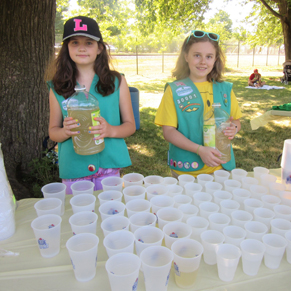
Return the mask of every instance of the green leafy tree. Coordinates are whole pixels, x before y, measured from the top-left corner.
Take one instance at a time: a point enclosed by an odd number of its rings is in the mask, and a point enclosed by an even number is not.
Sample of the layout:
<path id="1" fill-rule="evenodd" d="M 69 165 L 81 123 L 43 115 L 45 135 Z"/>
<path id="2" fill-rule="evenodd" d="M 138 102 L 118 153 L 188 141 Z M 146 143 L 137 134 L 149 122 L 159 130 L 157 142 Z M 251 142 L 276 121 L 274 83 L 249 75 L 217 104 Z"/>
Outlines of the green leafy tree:
<path id="1" fill-rule="evenodd" d="M 253 12 L 247 20 L 252 22 L 256 28 L 256 31 L 248 38 L 248 42 L 252 44 L 253 46 L 258 45 L 267 45 L 284 43 L 285 47 L 285 59 L 291 59 L 291 0 L 251 0 L 255 3 Z"/>
<path id="2" fill-rule="evenodd" d="M 189 30 L 195 27 L 195 25 L 202 22 L 204 18 L 204 13 L 208 10 L 212 0 L 190 0 L 186 1 L 182 0 L 158 0 L 154 1 L 150 0 L 135 0 L 136 10 L 137 26 L 143 35 L 147 35 L 158 30 L 170 29 L 176 35 Z"/>

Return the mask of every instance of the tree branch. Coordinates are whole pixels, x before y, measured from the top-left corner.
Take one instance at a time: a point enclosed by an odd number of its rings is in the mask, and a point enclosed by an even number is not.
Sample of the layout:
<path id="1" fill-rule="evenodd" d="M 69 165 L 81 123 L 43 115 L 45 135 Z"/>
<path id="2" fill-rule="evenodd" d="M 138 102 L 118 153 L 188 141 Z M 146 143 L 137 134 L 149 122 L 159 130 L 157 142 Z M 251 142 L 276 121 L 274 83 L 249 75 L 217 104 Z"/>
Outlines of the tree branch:
<path id="1" fill-rule="evenodd" d="M 267 4 L 265 0 L 258 0 L 275 16 L 275 17 L 279 18 L 283 21 L 285 22 L 285 17 L 284 17 L 280 14 L 275 11 Z"/>

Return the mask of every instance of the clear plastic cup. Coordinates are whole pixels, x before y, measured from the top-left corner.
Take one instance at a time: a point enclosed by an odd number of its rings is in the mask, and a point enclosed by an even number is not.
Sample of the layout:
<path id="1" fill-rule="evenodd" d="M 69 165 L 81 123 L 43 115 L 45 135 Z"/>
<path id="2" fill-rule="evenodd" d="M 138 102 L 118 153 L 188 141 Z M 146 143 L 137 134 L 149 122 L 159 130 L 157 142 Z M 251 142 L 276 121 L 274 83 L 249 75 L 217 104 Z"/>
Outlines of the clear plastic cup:
<path id="1" fill-rule="evenodd" d="M 248 173 L 248 172 L 242 169 L 235 169 L 231 170 L 232 179 L 235 180 L 242 182 L 242 179 L 246 177 Z"/>
<path id="2" fill-rule="evenodd" d="M 240 206 L 240 205 L 237 201 L 228 199 L 229 200 L 222 200 L 220 203 L 220 205 L 221 213 L 225 214 L 229 216 L 231 216 L 231 213 L 236 210 L 239 210 Z"/>
<path id="3" fill-rule="evenodd" d="M 124 187 L 127 187 L 133 185 L 143 185 L 144 176 L 142 174 L 136 173 L 127 173 L 129 174 L 125 174 L 122 178 L 124 183 Z"/>
<path id="4" fill-rule="evenodd" d="M 254 167 L 253 170 L 254 174 L 254 178 L 258 179 L 260 182 L 260 176 L 264 174 L 268 174 L 269 172 L 269 170 L 267 168 L 263 167 Z"/>
<path id="5" fill-rule="evenodd" d="M 291 219 L 291 206 L 283 205 L 276 205 L 273 207 L 274 213 L 275 211 L 275 216 L 278 218 L 282 218 L 287 220 L 290 221 Z"/>
<path id="6" fill-rule="evenodd" d="M 126 203 L 126 209 L 128 218 L 132 216 L 134 214 L 140 212 L 150 212 L 151 208 L 151 204 L 150 201 L 142 199 L 133 199 L 135 200 L 130 200 L 130 201 Z"/>
<path id="7" fill-rule="evenodd" d="M 246 239 L 240 243 L 240 246 L 242 254 L 242 263 L 243 271 L 246 275 L 253 276 L 257 275 L 259 269 L 264 255 L 265 249 L 266 249 L 264 245 L 261 241 L 254 239 Z"/>
<path id="8" fill-rule="evenodd" d="M 134 237 L 133 233 L 127 230 L 118 230 L 108 234 L 104 239 L 103 244 L 105 248 L 109 258 L 114 255 L 118 253 L 133 253 L 134 249 Z"/>
<path id="9" fill-rule="evenodd" d="M 206 192 L 212 195 L 217 191 L 223 190 L 221 189 L 223 188 L 222 184 L 221 184 L 217 182 L 207 182 L 207 184 L 206 182 L 204 186 L 205 188 L 205 192 Z"/>
<path id="10" fill-rule="evenodd" d="M 219 245 L 216 256 L 217 256 L 217 263 L 218 275 L 221 280 L 225 282 L 229 282 L 233 280 L 234 278 L 241 255 L 241 251 L 237 246 L 230 244 L 225 243 L 227 244 L 223 244 Z"/>
<path id="11" fill-rule="evenodd" d="M 169 196 L 165 195 L 160 195 L 153 197 L 150 201 L 152 205 L 152 213 L 156 214 L 159 209 L 166 207 L 174 207 L 175 202 L 173 198 Z"/>
<path id="12" fill-rule="evenodd" d="M 147 200 L 149 200 L 149 201 L 154 197 L 158 196 L 159 195 L 166 195 L 168 194 L 168 190 L 167 186 L 166 186 L 162 184 L 152 184 L 154 185 L 149 185 L 146 189 L 147 196 Z"/>
<path id="13" fill-rule="evenodd" d="M 119 177 L 113 176 L 109 177 L 108 177 L 101 180 L 101 184 L 103 189 L 103 191 L 113 190 L 120 191 L 121 193 L 123 184 L 123 179 Z"/>
<path id="14" fill-rule="evenodd" d="M 201 236 L 200 238 L 201 233 L 207 230 L 209 226 L 209 221 L 205 218 L 199 216 L 195 216 L 187 219 L 186 223 L 192 227 L 192 233 L 190 237 L 193 239 L 198 241 L 201 242 Z"/>
<path id="15" fill-rule="evenodd" d="M 93 182 L 84 180 L 83 181 L 79 181 L 75 182 L 71 185 L 71 188 L 73 196 L 80 195 L 78 194 L 88 193 L 93 195 L 93 193 L 95 185 Z"/>
<path id="16" fill-rule="evenodd" d="M 238 226 L 242 227 L 243 228 L 245 223 L 249 221 L 253 220 L 253 215 L 250 213 L 244 210 L 236 210 L 231 213 L 232 224 Z"/>
<path id="17" fill-rule="evenodd" d="M 101 228 L 105 237 L 106 236 L 110 233 L 119 230 L 129 230 L 129 228 L 130 222 L 128 218 L 124 216 L 112 216 L 108 218 L 107 218 L 101 222 Z"/>
<path id="18" fill-rule="evenodd" d="M 262 240 L 262 236 L 268 232 L 268 228 L 264 223 L 257 221 L 250 221 L 245 223 L 244 227 L 246 231 L 246 237 L 247 239 L 251 239 Z"/>
<path id="19" fill-rule="evenodd" d="M 171 248 L 171 245 L 177 240 L 183 238 L 188 238 L 190 237 L 192 233 L 192 229 L 190 225 L 187 224 L 182 222 L 178 222 L 174 221 L 175 222 L 170 222 L 163 227 L 164 237 L 166 247 Z"/>
<path id="20" fill-rule="evenodd" d="M 210 224 L 210 229 L 215 230 L 222 232 L 224 227 L 228 226 L 231 220 L 229 216 L 225 214 L 221 213 L 214 213 L 210 215 L 209 215 L 208 219 Z"/>
<path id="21" fill-rule="evenodd" d="M 123 194 L 125 203 L 129 202 L 130 200 L 137 199 L 145 199 L 145 194 L 146 190 L 143 186 L 139 185 L 133 185 L 131 186 L 127 186 L 127 187 L 123 189 Z"/>
<path id="22" fill-rule="evenodd" d="M 83 211 L 88 211 L 95 212 L 95 206 L 96 198 L 94 195 L 90 194 L 82 194 L 74 196 L 70 199 L 70 203 L 72 207 L 73 213 L 75 213 Z"/>
<path id="23" fill-rule="evenodd" d="M 191 239 L 183 238 L 176 241 L 172 244 L 171 249 L 174 255 L 175 281 L 178 287 L 183 288 L 189 288 L 194 287 L 197 276 L 202 254 L 204 250 L 202 244 L 198 242 Z"/>
<path id="24" fill-rule="evenodd" d="M 53 214 L 46 214 L 36 218 L 31 222 L 31 226 L 34 232 L 35 237 L 42 257 L 47 258 L 53 257 L 57 255 L 60 251 L 60 239 L 61 225 L 62 219 L 59 215 Z"/>
<path id="25" fill-rule="evenodd" d="M 167 195 L 173 197 L 177 195 L 182 195 L 183 193 L 184 188 L 182 186 L 178 185 L 168 185 L 167 187 L 168 191 Z"/>
<path id="26" fill-rule="evenodd" d="M 263 207 L 263 202 L 260 200 L 253 198 L 249 198 L 245 200 L 244 201 L 244 208 L 245 210 L 253 215 L 254 209 L 258 208 Z"/>
<path id="27" fill-rule="evenodd" d="M 244 200 L 250 198 L 251 196 L 251 192 L 248 190 L 240 188 L 235 188 L 237 189 L 232 190 L 233 198 L 233 200 L 239 202 L 240 204 L 240 209 L 243 209 L 244 207 L 244 203 L 243 205 Z"/>
<path id="28" fill-rule="evenodd" d="M 275 205 L 279 205 L 281 203 L 281 199 L 279 197 L 272 195 L 264 195 L 261 198 L 262 203 L 263 201 L 263 207 L 267 208 L 271 210 L 273 210 Z"/>
<path id="29" fill-rule="evenodd" d="M 212 195 L 208 193 L 204 192 L 198 192 L 193 195 L 193 202 L 195 206 L 199 207 L 200 204 L 204 202 L 211 202 L 212 200 Z"/>
<path id="30" fill-rule="evenodd" d="M 223 229 L 223 233 L 225 237 L 225 243 L 227 243 L 235 245 L 235 246 L 239 246 L 242 241 L 246 238 L 246 233 L 245 229 L 239 226 L 234 225 L 231 225 L 227 226 Z"/>
<path id="31" fill-rule="evenodd" d="M 184 185 L 185 193 L 185 194 L 189 196 L 193 199 L 193 195 L 198 192 L 201 192 L 203 187 L 199 184 L 198 183 L 194 183 L 190 182 L 191 183 L 187 183 Z"/>
<path id="32" fill-rule="evenodd" d="M 183 215 L 182 222 L 185 222 L 186 224 L 187 219 L 193 216 L 197 216 L 197 215 L 199 211 L 198 207 L 194 206 L 196 205 L 188 204 L 183 204 L 181 205 L 177 208 L 183 212 Z"/>
<path id="33" fill-rule="evenodd" d="M 225 236 L 220 232 L 216 230 L 207 230 L 201 233 L 201 241 L 204 249 L 203 256 L 204 262 L 209 265 L 215 265 L 217 262 L 216 255 L 219 245 L 223 244 L 225 240 Z"/>
<path id="34" fill-rule="evenodd" d="M 174 221 L 179 221 L 181 222 L 183 218 L 183 212 L 180 210 L 173 207 L 166 207 L 159 209 L 156 214 L 158 219 L 158 225 L 160 229 L 164 229 L 162 228 L 168 223 Z"/>
<path id="35" fill-rule="evenodd" d="M 231 192 L 235 189 L 237 188 L 241 188 L 241 182 L 237 180 L 232 179 L 228 179 L 223 182 L 224 184 L 224 190 L 230 192 Z"/>
<path id="36" fill-rule="evenodd" d="M 146 188 L 151 185 L 154 184 L 163 184 L 164 178 L 160 176 L 156 175 L 149 175 L 144 178 L 144 184 Z"/>
<path id="37" fill-rule="evenodd" d="M 203 203 L 199 204 L 199 208 L 200 216 L 206 218 L 207 220 L 210 214 L 219 212 L 220 208 L 216 203 L 210 202 L 201 202 Z"/>
<path id="38" fill-rule="evenodd" d="M 99 212 L 101 216 L 102 221 L 105 219 L 110 217 L 114 215 L 120 216 L 124 216 L 125 204 L 119 201 L 116 201 L 112 200 L 114 201 L 109 201 L 102 204 L 99 208 Z"/>
<path id="39" fill-rule="evenodd" d="M 101 205 L 106 202 L 113 200 L 120 201 L 121 203 L 122 197 L 122 192 L 115 190 L 107 190 L 109 191 L 104 191 L 99 194 L 98 197 L 100 205 Z"/>
<path id="40" fill-rule="evenodd" d="M 96 231 L 97 225 L 98 216 L 96 213 L 88 211 L 81 211 L 83 212 L 78 212 L 72 215 L 69 219 L 69 223 L 71 227 L 74 236 L 75 235 L 82 233 L 92 233 L 96 235 Z"/>
<path id="41" fill-rule="evenodd" d="M 229 179 L 230 175 L 230 172 L 223 170 L 217 170 L 215 171 L 214 172 L 214 181 L 222 184 L 223 186 L 223 182 L 228 179 Z"/>
<path id="42" fill-rule="evenodd" d="M 179 185 L 183 187 L 186 186 L 184 185 L 191 182 L 194 183 L 195 181 L 195 177 L 191 175 L 187 174 L 181 174 L 183 175 L 179 175 L 178 178 Z"/>
<path id="43" fill-rule="evenodd" d="M 129 218 L 130 224 L 130 229 L 133 233 L 134 232 L 139 228 L 143 226 L 149 225 L 150 226 L 155 227 L 157 219 L 157 216 L 152 213 L 148 212 L 139 212 L 134 214 Z"/>
<path id="44" fill-rule="evenodd" d="M 291 192 L 289 191 L 284 191 L 280 193 L 279 192 L 279 196 L 283 205 L 291 206 Z"/>
<path id="45" fill-rule="evenodd" d="M 203 191 L 205 191 L 205 184 L 208 182 L 212 182 L 214 180 L 214 176 L 213 176 L 209 174 L 201 174 L 197 175 L 197 183 L 199 184 L 203 187 Z"/>
<path id="46" fill-rule="evenodd" d="M 145 285 L 146 290 L 153 290 L 166 291 L 167 289 L 173 258 L 174 256 L 172 251 L 165 247 L 161 246 L 152 246 L 143 250 L 140 255 L 144 275 Z"/>
<path id="47" fill-rule="evenodd" d="M 178 208 L 180 205 L 187 204 L 191 204 L 192 202 L 192 198 L 184 194 L 179 194 L 181 195 L 177 195 L 173 196 L 173 198 L 175 202 L 174 207 Z"/>
<path id="48" fill-rule="evenodd" d="M 251 186 L 250 187 L 251 197 L 249 198 L 261 199 L 262 196 L 268 194 L 269 190 L 268 191 L 268 187 L 260 185 L 253 185 Z"/>
<path id="49" fill-rule="evenodd" d="M 254 185 L 258 185 L 259 184 L 259 180 L 255 178 L 251 177 L 246 177 L 242 178 L 242 188 L 245 189 L 250 190 L 250 187 Z"/>
<path id="50" fill-rule="evenodd" d="M 213 193 L 214 201 L 215 203 L 219 205 L 219 203 L 223 200 L 225 200 L 232 199 L 233 195 L 229 192 L 228 191 L 220 190 L 221 191 L 216 191 Z"/>
<path id="51" fill-rule="evenodd" d="M 254 220 L 257 221 L 264 223 L 267 227 L 269 232 L 270 228 L 270 224 L 271 220 L 275 217 L 275 215 L 274 211 L 271 210 L 266 208 L 258 208 L 254 210 Z"/>
<path id="52" fill-rule="evenodd" d="M 280 194 L 281 193 L 285 191 L 286 189 L 286 185 L 285 185 L 281 183 L 275 182 L 273 182 L 268 185 L 269 187 L 269 191 L 271 195 L 274 195 L 279 196 Z"/>
<path id="53" fill-rule="evenodd" d="M 269 174 L 262 174 L 260 177 L 260 181 L 262 186 L 270 187 L 269 186 L 269 184 L 273 182 L 276 182 L 277 178 L 276 176 Z"/>
<path id="54" fill-rule="evenodd" d="M 65 208 L 66 187 L 66 185 L 62 183 L 56 182 L 54 183 L 47 184 L 41 188 L 44 198 L 58 198 L 62 201 L 61 212 L 61 216 L 64 214 Z"/>
<path id="55" fill-rule="evenodd" d="M 164 232 L 160 229 L 156 227 L 147 226 L 143 226 L 135 230 L 134 234 L 135 240 L 135 247 L 136 253 L 139 257 L 141 252 L 142 251 L 146 248 L 152 246 L 161 246 L 164 238 Z"/>
<path id="56" fill-rule="evenodd" d="M 264 254 L 264 262 L 265 266 L 271 269 L 275 269 L 279 268 L 282 259 L 286 248 L 287 246 L 287 240 L 283 237 L 280 235 L 272 233 L 267 233 L 269 234 L 265 234 L 262 238 L 262 240 L 266 248 L 266 250 Z"/>
<path id="57" fill-rule="evenodd" d="M 141 264 L 141 260 L 137 255 L 129 253 L 119 253 L 112 256 L 106 261 L 105 268 L 107 272 L 111 289 L 111 291 L 118 291 L 137 290 L 138 283 L 139 277 L 139 272 Z"/>
<path id="58" fill-rule="evenodd" d="M 62 202 L 59 198 L 46 198 L 40 200 L 34 204 L 34 207 L 38 216 L 49 214 L 55 214 L 61 216 L 61 212 Z"/>
<path id="59" fill-rule="evenodd" d="M 286 258 L 289 264 L 291 264 L 291 230 L 288 230 L 285 234 L 285 236 L 284 236 L 287 241 L 286 254 Z"/>
<path id="60" fill-rule="evenodd" d="M 91 280 L 95 277 L 96 273 L 97 253 L 98 249 L 99 239 L 96 235 L 89 233 L 81 233 L 68 239 L 67 244 L 66 242 L 66 247 L 69 253 L 71 260 L 75 277 L 79 282 L 86 282 Z"/>
<path id="61" fill-rule="evenodd" d="M 167 186 L 171 185 L 175 185 L 178 184 L 178 180 L 176 178 L 172 177 L 164 177 L 163 182 L 163 184 Z"/>
<path id="62" fill-rule="evenodd" d="M 280 235 L 284 237 L 286 232 L 290 230 L 291 230 L 291 222 L 285 219 L 281 218 L 275 218 L 270 222 L 271 226 L 271 233 L 274 233 Z"/>

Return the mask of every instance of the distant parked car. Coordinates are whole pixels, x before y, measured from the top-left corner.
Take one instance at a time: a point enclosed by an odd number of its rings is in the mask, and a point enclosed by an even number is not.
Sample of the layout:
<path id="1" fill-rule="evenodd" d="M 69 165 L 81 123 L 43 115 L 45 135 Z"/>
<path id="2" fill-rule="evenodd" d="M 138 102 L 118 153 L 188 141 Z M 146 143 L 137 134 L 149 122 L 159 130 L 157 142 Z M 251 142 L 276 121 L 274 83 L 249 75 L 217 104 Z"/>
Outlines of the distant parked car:
<path id="1" fill-rule="evenodd" d="M 108 45 L 110 49 L 111 52 L 113 52 L 117 51 L 117 48 L 116 47 L 112 45 Z"/>

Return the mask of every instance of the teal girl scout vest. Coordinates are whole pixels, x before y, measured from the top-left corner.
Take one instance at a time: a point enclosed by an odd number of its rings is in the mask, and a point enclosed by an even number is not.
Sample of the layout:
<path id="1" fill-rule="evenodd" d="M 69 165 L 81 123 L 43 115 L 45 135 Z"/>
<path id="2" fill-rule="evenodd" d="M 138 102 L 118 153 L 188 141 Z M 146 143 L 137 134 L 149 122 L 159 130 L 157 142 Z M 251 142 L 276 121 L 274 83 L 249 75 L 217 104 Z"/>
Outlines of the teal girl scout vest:
<path id="1" fill-rule="evenodd" d="M 188 78 L 176 81 L 165 85 L 170 85 L 177 114 L 178 122 L 177 130 L 190 140 L 198 144 L 203 144 L 203 125 L 204 107 L 203 100 L 199 91 L 192 81 Z M 184 150 L 170 143 L 169 145 L 168 160 L 168 164 L 171 169 L 186 172 L 196 171 L 202 169 L 204 165 L 200 156 L 195 153 Z M 231 95 L 232 84 L 228 82 L 217 83 L 217 82 L 213 84 L 213 103 L 221 103 L 221 108 L 230 114 L 231 104 L 230 94 Z M 232 146 L 231 148 L 231 160 L 225 164 L 221 164 L 223 168 L 229 171 L 236 167 Z M 211 106 L 210 103 L 205 106 Z"/>
<path id="2" fill-rule="evenodd" d="M 123 168 L 131 165 L 131 162 L 125 141 L 121 138 L 104 138 L 105 146 L 104 150 L 102 152 L 92 155 L 79 155 L 75 153 L 73 146 L 72 138 L 70 138 L 61 143 L 58 143 L 59 169 L 59 176 L 63 179 L 71 179 L 85 177 L 94 174 L 98 171 L 99 167 L 104 168 Z M 100 94 L 96 92 L 95 87 L 98 81 L 99 77 L 95 75 L 89 92 L 98 99 L 101 115 L 110 124 L 116 126 L 121 125 L 119 105 L 119 96 L 118 79 L 115 80 L 115 87 L 116 89 L 114 93 L 108 96 L 104 97 Z M 54 89 L 53 84 L 50 80 L 47 84 L 49 89 L 52 89 L 59 103 L 62 113 L 64 119 L 67 115 L 66 101 L 64 97 L 57 94 Z"/>

